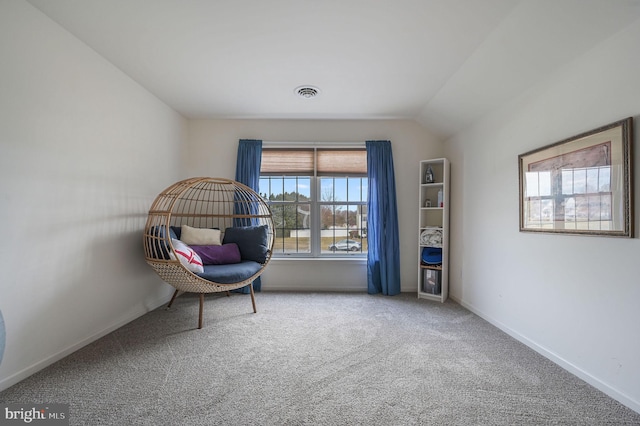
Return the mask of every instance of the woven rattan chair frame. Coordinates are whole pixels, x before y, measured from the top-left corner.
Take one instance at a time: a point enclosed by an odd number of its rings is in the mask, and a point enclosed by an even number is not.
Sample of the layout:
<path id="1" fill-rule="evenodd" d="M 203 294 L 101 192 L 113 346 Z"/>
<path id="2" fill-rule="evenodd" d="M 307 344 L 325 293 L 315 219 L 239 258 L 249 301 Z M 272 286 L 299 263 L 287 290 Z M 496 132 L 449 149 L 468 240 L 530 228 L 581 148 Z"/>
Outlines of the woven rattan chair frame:
<path id="1" fill-rule="evenodd" d="M 270 208 L 263 198 L 249 187 L 233 180 L 210 177 L 200 177 L 182 180 L 170 186 L 160 193 L 150 207 L 143 237 L 143 242 L 146 261 L 158 274 L 162 279 L 176 289 L 168 306 L 169 308 L 180 291 L 200 294 L 200 311 L 198 328 L 202 328 L 202 316 L 204 295 L 208 293 L 225 292 L 249 286 L 254 313 L 257 312 L 252 282 L 261 275 L 271 258 L 274 241 L 274 227 Z M 236 226 L 252 226 L 267 225 L 268 235 L 268 250 L 266 259 L 261 269 L 252 276 L 240 282 L 230 284 L 213 282 L 196 275 L 181 264 L 177 257 L 168 232 L 169 227 L 184 225 L 199 228 L 217 228 L 224 232 L 226 228 Z M 174 253 L 170 258 L 163 252 L 163 248 Z M 160 228 L 166 232 L 157 232 Z"/>

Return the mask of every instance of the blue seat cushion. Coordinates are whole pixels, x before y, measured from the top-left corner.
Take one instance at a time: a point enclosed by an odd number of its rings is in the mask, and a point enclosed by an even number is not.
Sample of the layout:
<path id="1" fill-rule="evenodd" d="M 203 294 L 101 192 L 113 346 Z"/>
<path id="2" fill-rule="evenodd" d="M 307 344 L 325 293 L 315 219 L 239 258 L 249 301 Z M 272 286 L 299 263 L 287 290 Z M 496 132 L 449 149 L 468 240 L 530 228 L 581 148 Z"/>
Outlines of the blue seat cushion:
<path id="1" fill-rule="evenodd" d="M 258 272 L 262 268 L 261 264 L 254 261 L 243 260 L 242 262 L 233 264 L 211 265 L 204 265 L 204 272 L 200 273 L 197 273 L 197 275 L 207 280 L 223 284 L 231 284 L 243 281 L 249 278 Z"/>

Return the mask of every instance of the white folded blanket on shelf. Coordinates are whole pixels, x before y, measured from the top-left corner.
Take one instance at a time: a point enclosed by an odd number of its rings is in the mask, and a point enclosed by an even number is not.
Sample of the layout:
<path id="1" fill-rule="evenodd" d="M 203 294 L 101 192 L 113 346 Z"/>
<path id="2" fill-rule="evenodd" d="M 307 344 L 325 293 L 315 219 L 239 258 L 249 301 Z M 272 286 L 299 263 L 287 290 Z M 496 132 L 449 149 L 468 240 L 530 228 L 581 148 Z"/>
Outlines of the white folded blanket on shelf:
<path id="1" fill-rule="evenodd" d="M 420 244 L 424 246 L 435 247 L 442 247 L 443 237 L 443 229 L 440 227 L 428 227 L 421 232 L 420 239 Z"/>

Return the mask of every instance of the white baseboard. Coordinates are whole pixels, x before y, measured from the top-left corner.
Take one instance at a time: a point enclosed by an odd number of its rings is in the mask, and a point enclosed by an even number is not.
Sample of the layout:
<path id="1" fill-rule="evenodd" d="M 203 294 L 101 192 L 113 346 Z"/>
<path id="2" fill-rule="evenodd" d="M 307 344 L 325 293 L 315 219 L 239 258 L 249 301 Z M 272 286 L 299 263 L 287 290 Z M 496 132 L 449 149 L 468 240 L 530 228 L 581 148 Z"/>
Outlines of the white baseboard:
<path id="1" fill-rule="evenodd" d="M 635 400 L 607 384 L 591 374 L 568 361 L 552 351 L 540 345 L 481 311 L 471 304 L 450 295 L 449 297 L 454 301 L 473 313 L 477 315 L 517 340 L 586 382 L 636 412 L 640 413 L 640 402 Z"/>
<path id="2" fill-rule="evenodd" d="M 100 331 L 92 335 L 87 337 L 55 354 L 52 355 L 27 367 L 0 381 L 0 391 L 7 389 L 39 371 L 60 360 L 85 346 L 116 330 L 139 317 L 169 302 L 169 297 L 163 296 L 153 301 L 146 306 L 137 308 Z"/>
<path id="3" fill-rule="evenodd" d="M 367 292 L 367 287 L 357 286 L 344 286 L 344 285 L 332 287 L 325 284 L 321 285 L 309 285 L 305 286 L 295 285 L 270 285 L 272 284 L 266 285 L 263 282 L 261 290 L 264 291 L 281 291 L 304 292 Z"/>

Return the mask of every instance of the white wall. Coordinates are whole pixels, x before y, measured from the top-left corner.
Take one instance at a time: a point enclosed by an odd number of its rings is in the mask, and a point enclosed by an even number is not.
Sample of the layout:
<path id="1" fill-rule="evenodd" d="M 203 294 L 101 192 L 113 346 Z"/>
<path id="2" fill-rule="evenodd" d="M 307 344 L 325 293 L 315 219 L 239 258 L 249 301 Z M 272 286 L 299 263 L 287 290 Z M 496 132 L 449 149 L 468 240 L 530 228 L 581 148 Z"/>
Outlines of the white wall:
<path id="1" fill-rule="evenodd" d="M 148 311 L 167 299 L 171 291 L 144 262 L 141 233 L 149 206 L 157 193 L 182 176 L 182 152 L 186 134 L 186 121 L 94 52 L 27 3 L 19 0 L 0 0 L 0 183 L 0 221 L 3 231 L 0 249 L 0 306 L 6 326 L 6 350 L 0 368 L 0 391 L 87 343 Z"/>
<path id="2" fill-rule="evenodd" d="M 451 296 L 469 308 L 633 409 L 640 412 L 640 240 L 581 236 L 544 235 L 519 232 L 517 155 L 630 116 L 640 115 L 640 56 L 638 52 L 640 21 L 636 22 L 574 62 L 509 105 L 483 119 L 445 144 L 445 152 L 452 162 L 452 209 Z M 640 186 L 636 176 L 634 198 L 639 200 Z M 636 202 L 635 224 L 640 210 Z"/>
<path id="3" fill-rule="evenodd" d="M 401 291 L 417 291 L 417 273 L 416 269 L 418 236 L 417 227 L 419 160 L 442 156 L 442 144 L 419 125 L 412 121 L 373 121 L 351 120 L 338 121 L 272 120 L 196 120 L 189 123 L 188 171 L 195 176 L 212 176 L 234 178 L 238 140 L 244 138 L 271 141 L 328 142 L 348 142 L 372 140 L 390 140 L 392 144 L 398 204 L 401 263 Z M 295 260 L 273 259 L 263 275 L 263 289 L 268 290 L 346 290 L 367 291 L 366 261 L 348 260 Z"/>

